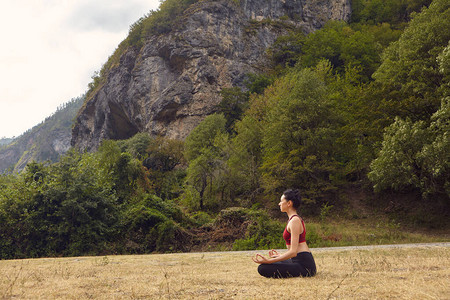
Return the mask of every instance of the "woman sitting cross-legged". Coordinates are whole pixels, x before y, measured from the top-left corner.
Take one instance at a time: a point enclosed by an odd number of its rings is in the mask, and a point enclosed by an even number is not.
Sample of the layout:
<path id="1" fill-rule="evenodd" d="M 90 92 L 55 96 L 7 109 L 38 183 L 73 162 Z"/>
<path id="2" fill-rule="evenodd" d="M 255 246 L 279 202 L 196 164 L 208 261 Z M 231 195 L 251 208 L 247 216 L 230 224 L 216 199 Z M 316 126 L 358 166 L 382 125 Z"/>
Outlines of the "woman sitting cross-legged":
<path id="1" fill-rule="evenodd" d="M 254 262 L 260 264 L 258 268 L 259 274 L 265 277 L 277 278 L 300 277 L 308 277 L 316 275 L 316 267 L 314 259 L 305 240 L 306 231 L 303 219 L 297 214 L 297 210 L 300 205 L 301 197 L 298 190 L 288 189 L 282 194 L 279 205 L 281 211 L 287 213 L 289 220 L 283 234 L 283 238 L 285 239 L 288 251 L 280 255 L 276 250 L 269 251 L 269 259 L 259 254 L 252 258 Z"/>

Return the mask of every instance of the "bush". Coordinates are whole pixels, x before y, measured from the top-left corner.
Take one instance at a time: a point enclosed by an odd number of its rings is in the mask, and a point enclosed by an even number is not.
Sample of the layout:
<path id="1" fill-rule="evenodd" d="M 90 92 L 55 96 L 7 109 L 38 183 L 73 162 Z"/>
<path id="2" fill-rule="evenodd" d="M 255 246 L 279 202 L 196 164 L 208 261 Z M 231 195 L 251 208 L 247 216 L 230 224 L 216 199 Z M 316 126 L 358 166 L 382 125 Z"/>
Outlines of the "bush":
<path id="1" fill-rule="evenodd" d="M 164 201 L 156 196 L 152 195 L 145 195 L 143 199 L 127 208 L 123 216 L 122 226 L 123 238 L 127 246 L 125 250 L 134 253 L 147 253 L 155 251 L 178 251 L 186 248 L 184 241 L 188 236 L 177 223 L 185 220 L 182 212 L 172 201 Z"/>
<path id="2" fill-rule="evenodd" d="M 285 225 L 277 221 L 271 219 L 265 211 L 240 208 L 241 209 L 225 210 L 226 214 L 222 215 L 222 220 L 226 215 L 226 219 L 231 220 L 246 221 L 248 224 L 245 234 L 245 238 L 234 240 L 232 250 L 239 250 L 274 249 L 285 248 L 285 243 L 282 237 L 282 233 Z"/>
<path id="3" fill-rule="evenodd" d="M 196 212 L 191 215 L 191 219 L 197 224 L 195 225 L 202 226 L 210 223 L 214 220 L 213 219 L 208 213 L 200 211 Z"/>
<path id="4" fill-rule="evenodd" d="M 307 229 L 306 234 L 306 240 L 309 247 L 313 248 L 317 247 L 321 245 L 322 239 L 320 235 L 317 231 L 317 227 L 312 224 L 310 224 Z"/>

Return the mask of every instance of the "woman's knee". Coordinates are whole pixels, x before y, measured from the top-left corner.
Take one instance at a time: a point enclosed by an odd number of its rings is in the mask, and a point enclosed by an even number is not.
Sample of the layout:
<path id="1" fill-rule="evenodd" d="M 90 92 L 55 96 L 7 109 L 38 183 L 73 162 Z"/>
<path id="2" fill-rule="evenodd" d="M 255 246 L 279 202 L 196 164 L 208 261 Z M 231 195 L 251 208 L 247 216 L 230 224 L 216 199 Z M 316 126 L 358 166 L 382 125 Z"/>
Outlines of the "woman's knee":
<path id="1" fill-rule="evenodd" d="M 262 276 L 269 278 L 284 278 L 297 277 L 301 275 L 299 270 L 294 269 L 283 266 L 272 264 L 273 265 L 267 264 L 262 264 L 258 266 L 258 273 Z"/>
<path id="2" fill-rule="evenodd" d="M 278 268 L 274 265 L 266 264 L 262 264 L 258 266 L 258 273 L 262 276 L 269 278 L 278 278 L 283 277 L 281 273 L 280 272 L 279 268 Z"/>
<path id="3" fill-rule="evenodd" d="M 267 277 L 271 277 L 270 274 L 270 266 L 268 265 L 260 264 L 258 267 L 258 273 L 262 276 Z"/>

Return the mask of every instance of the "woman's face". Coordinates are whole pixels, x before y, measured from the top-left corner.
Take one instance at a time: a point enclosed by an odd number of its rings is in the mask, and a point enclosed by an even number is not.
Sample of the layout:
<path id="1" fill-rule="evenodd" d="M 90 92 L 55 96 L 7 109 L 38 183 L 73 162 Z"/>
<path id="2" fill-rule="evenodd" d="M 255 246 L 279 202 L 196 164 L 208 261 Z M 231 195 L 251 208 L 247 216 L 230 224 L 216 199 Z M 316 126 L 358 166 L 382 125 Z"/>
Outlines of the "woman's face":
<path id="1" fill-rule="evenodd" d="M 287 212 L 288 208 L 289 207 L 288 202 L 283 194 L 280 199 L 280 201 L 278 205 L 279 205 L 281 212 Z"/>

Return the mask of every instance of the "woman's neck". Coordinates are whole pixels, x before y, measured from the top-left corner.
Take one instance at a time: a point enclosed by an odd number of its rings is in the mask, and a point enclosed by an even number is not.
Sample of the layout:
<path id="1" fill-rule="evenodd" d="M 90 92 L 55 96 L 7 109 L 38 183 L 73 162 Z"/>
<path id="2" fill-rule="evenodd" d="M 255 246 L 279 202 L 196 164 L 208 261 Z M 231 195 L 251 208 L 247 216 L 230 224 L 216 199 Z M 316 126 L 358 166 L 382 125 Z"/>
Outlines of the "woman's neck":
<path id="1" fill-rule="evenodd" d="M 295 209 L 291 209 L 286 212 L 288 216 L 289 220 L 292 216 L 297 215 L 297 211 Z"/>

